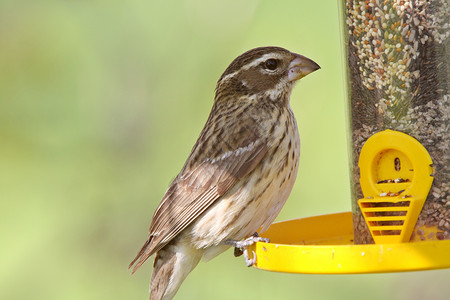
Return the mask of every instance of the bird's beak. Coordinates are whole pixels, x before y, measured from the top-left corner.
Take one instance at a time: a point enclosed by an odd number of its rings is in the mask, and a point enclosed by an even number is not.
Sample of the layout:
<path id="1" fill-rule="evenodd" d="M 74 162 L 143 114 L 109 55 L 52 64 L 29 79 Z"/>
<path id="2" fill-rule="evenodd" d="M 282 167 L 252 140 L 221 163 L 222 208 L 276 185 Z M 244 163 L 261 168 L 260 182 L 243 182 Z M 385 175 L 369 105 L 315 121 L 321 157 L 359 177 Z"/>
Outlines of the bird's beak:
<path id="1" fill-rule="evenodd" d="M 289 81 L 296 81 L 317 70 L 320 69 L 320 66 L 312 60 L 308 58 L 298 54 L 293 54 L 295 55 L 294 59 L 290 62 L 288 69 L 288 77 Z"/>

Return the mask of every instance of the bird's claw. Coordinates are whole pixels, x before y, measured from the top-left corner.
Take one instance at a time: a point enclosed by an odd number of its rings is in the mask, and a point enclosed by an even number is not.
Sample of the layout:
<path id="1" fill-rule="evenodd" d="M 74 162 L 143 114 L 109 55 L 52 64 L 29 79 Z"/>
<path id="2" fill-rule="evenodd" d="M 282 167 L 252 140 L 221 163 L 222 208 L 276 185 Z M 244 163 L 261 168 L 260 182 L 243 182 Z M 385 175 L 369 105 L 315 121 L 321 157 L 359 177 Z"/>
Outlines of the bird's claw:
<path id="1" fill-rule="evenodd" d="M 224 241 L 224 244 L 232 246 L 236 248 L 238 248 L 242 249 L 251 245 L 252 245 L 257 242 L 263 242 L 268 243 L 271 241 L 267 238 L 265 238 L 258 236 L 258 234 L 256 232 L 255 234 L 244 240 L 238 240 L 240 241 L 234 240 L 228 240 Z M 238 256 L 242 255 L 243 254 L 239 254 Z"/>
<path id="2" fill-rule="evenodd" d="M 247 267 L 249 267 L 253 266 L 256 262 L 256 253 L 253 251 L 252 250 L 253 258 L 250 258 L 248 254 L 248 250 L 246 247 L 243 251 L 243 253 L 245 261 Z"/>
<path id="3" fill-rule="evenodd" d="M 237 257 L 243 255 L 247 266 L 249 267 L 254 265 L 256 261 L 256 255 L 254 251 L 252 251 L 253 253 L 253 258 L 250 258 L 249 255 L 247 247 L 257 242 L 263 242 L 268 243 L 271 241 L 267 238 L 259 237 L 257 233 L 256 233 L 244 240 L 238 240 L 240 241 L 232 240 L 226 240 L 223 244 L 229 245 L 235 247 L 234 252 L 234 256 Z"/>

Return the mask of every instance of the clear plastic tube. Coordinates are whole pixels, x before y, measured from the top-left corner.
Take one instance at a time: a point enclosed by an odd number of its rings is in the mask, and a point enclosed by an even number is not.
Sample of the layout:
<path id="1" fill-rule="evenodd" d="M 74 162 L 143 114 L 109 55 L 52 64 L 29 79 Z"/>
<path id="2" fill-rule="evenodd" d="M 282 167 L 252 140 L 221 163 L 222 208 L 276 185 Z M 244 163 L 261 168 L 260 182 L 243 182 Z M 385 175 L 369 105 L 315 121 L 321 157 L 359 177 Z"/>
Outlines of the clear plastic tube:
<path id="1" fill-rule="evenodd" d="M 357 204 L 358 199 L 363 197 L 359 184 L 358 158 L 364 142 L 375 133 L 387 129 L 397 130 L 413 136 L 426 148 L 432 157 L 434 170 L 434 182 L 416 225 L 412 240 L 417 241 L 431 239 L 450 239 L 449 150 L 449 122 L 450 110 L 449 77 L 450 47 L 449 8 L 448 0 L 413 0 L 409 1 L 391 0 L 368 0 L 364 1 L 340 0 L 343 25 L 345 57 L 346 63 L 348 100 L 350 117 L 352 157 L 352 182 L 355 243 L 374 243 Z M 423 228 L 435 228 L 430 233 Z"/>

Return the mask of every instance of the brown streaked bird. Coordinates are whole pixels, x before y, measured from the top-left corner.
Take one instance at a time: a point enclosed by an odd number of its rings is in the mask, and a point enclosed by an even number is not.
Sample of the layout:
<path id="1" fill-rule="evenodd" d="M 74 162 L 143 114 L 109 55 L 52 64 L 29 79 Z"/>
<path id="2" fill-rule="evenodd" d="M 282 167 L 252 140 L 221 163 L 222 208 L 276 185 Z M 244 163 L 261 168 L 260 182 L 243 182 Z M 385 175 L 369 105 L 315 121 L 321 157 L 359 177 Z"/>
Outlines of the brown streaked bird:
<path id="1" fill-rule="evenodd" d="M 257 241 L 267 241 L 255 234 L 259 228 L 263 233 L 274 220 L 282 208 L 292 189 L 297 174 L 300 151 L 300 141 L 296 121 L 290 106 L 290 95 L 295 81 L 321 68 L 314 61 L 279 47 L 262 47 L 247 51 L 235 59 L 224 72 L 217 83 L 214 103 L 208 119 L 183 168 L 167 190 L 159 206 L 154 213 L 147 240 L 131 264 L 133 274 L 149 257 L 156 253 L 150 287 L 150 300 L 172 299 L 183 281 L 201 259 L 209 260 L 232 246 L 236 247 L 235 254 L 244 253 L 246 264 L 250 266 L 255 262 L 248 258 L 245 247 Z"/>

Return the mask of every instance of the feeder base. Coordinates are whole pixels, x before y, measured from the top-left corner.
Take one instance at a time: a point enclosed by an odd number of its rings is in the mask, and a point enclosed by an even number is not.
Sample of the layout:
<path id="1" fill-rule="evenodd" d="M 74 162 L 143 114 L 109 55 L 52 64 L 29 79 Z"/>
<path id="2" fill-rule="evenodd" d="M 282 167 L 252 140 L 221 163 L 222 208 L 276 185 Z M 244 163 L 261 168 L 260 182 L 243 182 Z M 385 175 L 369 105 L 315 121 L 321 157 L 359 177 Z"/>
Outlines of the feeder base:
<path id="1" fill-rule="evenodd" d="M 254 268 L 277 272 L 315 274 L 351 274 L 399 272 L 450 268 L 450 240 L 401 243 L 391 244 L 376 244 L 354 245 L 353 236 L 352 212 L 338 213 L 274 223 L 262 236 L 270 239 L 270 243 L 258 242 L 248 248 L 250 253 L 255 252 L 257 258 Z"/>

